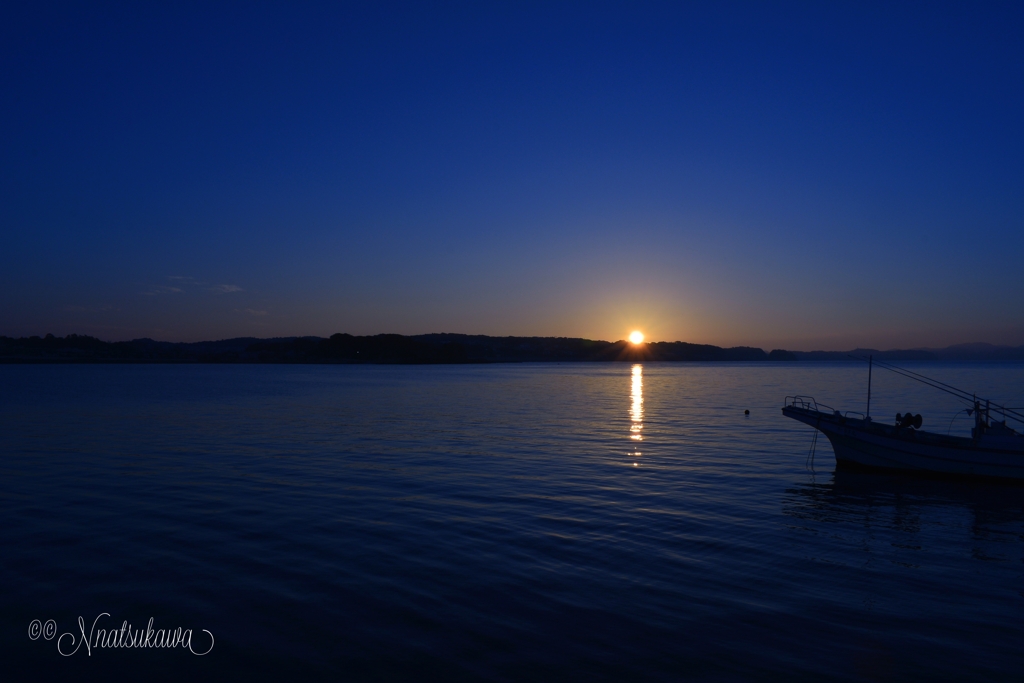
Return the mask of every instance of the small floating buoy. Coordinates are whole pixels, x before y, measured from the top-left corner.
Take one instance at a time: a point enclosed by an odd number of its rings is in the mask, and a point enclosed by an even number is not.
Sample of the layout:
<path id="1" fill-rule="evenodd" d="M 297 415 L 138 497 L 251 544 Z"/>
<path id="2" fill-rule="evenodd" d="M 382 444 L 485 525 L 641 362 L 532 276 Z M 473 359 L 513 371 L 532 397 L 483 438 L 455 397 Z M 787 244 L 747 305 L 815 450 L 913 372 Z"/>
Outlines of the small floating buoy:
<path id="1" fill-rule="evenodd" d="M 744 414 L 747 415 L 751 414 L 749 413 L 751 412 L 747 409 L 748 410 L 744 410 Z"/>

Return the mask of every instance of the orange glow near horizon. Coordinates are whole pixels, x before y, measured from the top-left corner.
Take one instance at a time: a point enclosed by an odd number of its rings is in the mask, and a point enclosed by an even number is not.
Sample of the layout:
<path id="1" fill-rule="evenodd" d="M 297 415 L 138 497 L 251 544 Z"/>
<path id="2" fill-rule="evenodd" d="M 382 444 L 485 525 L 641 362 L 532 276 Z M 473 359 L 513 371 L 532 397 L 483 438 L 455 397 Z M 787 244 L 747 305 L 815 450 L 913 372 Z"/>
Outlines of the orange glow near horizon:
<path id="1" fill-rule="evenodd" d="M 645 338 L 643 333 L 639 331 L 633 331 L 629 336 L 629 341 L 636 345 L 642 344 Z"/>

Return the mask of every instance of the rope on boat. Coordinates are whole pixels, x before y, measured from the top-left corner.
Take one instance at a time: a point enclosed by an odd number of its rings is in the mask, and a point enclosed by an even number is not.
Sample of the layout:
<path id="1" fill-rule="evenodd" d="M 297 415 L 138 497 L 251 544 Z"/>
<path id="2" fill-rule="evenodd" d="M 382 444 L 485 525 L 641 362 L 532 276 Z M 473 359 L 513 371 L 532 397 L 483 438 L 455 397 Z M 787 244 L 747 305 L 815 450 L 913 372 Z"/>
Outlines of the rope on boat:
<path id="1" fill-rule="evenodd" d="M 809 469 L 813 473 L 815 473 L 814 466 L 814 458 L 816 450 L 816 444 L 818 436 L 818 431 L 815 427 L 811 446 L 806 459 L 805 460 L 805 469 Z"/>
<path id="2" fill-rule="evenodd" d="M 970 409 L 961 409 L 954 414 L 950 421 L 949 425 L 947 429 L 947 437 L 951 430 L 952 425 L 955 420 L 960 414 L 968 411 Z"/>

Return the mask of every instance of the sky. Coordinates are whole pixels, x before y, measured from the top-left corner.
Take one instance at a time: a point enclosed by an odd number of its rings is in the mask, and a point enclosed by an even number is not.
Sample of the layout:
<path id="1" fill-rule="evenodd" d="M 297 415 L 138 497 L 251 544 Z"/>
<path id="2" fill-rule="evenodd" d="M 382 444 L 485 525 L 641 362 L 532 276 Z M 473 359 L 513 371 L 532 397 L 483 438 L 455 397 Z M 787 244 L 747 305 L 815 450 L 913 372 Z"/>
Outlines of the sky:
<path id="1" fill-rule="evenodd" d="M 905 348 L 973 342 L 1024 345 L 1024 5 L 1017 3 L 498 3 L 40 3 L 4 3 L 0 24 L 0 335 L 87 334 L 111 341 L 145 337 L 174 341 L 307 335 L 447 332 L 619 340 L 636 328 L 656 340 L 795 349 Z"/>

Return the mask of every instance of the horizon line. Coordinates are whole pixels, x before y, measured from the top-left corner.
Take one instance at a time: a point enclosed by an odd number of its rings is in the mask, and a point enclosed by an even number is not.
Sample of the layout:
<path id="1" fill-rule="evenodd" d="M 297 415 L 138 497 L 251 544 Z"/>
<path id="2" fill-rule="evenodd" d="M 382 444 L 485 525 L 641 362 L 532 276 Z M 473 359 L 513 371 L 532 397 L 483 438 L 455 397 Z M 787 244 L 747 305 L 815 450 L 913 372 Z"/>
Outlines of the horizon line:
<path id="1" fill-rule="evenodd" d="M 65 340 L 70 337 L 94 339 L 107 344 L 128 343 L 147 341 L 164 344 L 201 344 L 227 342 L 235 340 L 250 339 L 261 341 L 305 339 L 329 339 L 336 335 L 346 335 L 352 337 L 365 337 L 394 336 L 411 338 L 433 336 L 455 336 L 506 339 L 510 338 L 579 340 L 597 343 L 616 344 L 620 343 L 633 344 L 627 338 L 614 341 L 575 336 L 537 335 L 496 335 L 455 332 L 434 332 L 414 334 L 405 334 L 388 332 L 360 335 L 343 332 L 337 332 L 326 337 L 317 335 L 296 335 L 267 337 L 239 336 L 191 341 L 171 341 L 161 340 L 150 337 L 138 337 L 126 340 L 112 341 L 86 334 L 69 333 L 62 337 L 48 333 L 44 335 L 34 335 L 15 337 L 0 334 L 0 337 L 14 341 L 35 339 L 44 340 L 48 338 Z M 859 346 L 849 349 L 836 350 L 816 349 L 805 350 L 779 347 L 767 351 L 762 347 L 743 344 L 732 346 L 724 346 L 710 343 L 645 339 L 637 345 L 658 344 L 686 344 L 694 346 L 706 346 L 724 349 L 758 349 L 767 353 L 778 351 L 798 353 L 842 353 L 862 351 L 874 351 L 882 353 L 918 351 L 922 352 L 937 351 L 968 347 L 988 347 L 996 349 L 1024 349 L 1024 345 L 998 344 L 978 341 L 958 343 L 940 347 L 919 346 L 883 349 L 866 346 Z"/>

